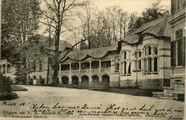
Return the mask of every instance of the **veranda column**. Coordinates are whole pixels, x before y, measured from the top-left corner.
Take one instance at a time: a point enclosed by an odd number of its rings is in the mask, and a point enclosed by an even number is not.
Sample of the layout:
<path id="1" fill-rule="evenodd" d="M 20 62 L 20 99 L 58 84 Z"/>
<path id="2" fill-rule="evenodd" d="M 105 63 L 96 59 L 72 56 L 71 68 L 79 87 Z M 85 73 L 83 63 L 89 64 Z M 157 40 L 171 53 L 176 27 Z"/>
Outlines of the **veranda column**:
<path id="1" fill-rule="evenodd" d="M 101 60 L 99 60 L 99 72 L 101 72 Z"/>
<path id="2" fill-rule="evenodd" d="M 69 84 L 72 84 L 72 80 L 71 69 L 71 62 L 69 65 L 70 69 L 69 67 Z"/>
<path id="3" fill-rule="evenodd" d="M 61 71 L 61 64 L 59 62 L 59 67 L 58 74 L 59 72 L 58 76 L 59 80 L 59 84 L 62 84 Z"/>
<path id="4" fill-rule="evenodd" d="M 151 62 L 151 71 L 154 72 L 154 48 L 152 44 L 151 46 L 151 57 L 152 55 L 151 59 L 152 57 Z"/>
<path id="5" fill-rule="evenodd" d="M 90 67 L 90 73 L 88 77 L 89 77 L 89 85 L 92 85 L 93 82 L 92 82 L 91 69 L 91 61 L 89 61 Z"/>
<path id="6" fill-rule="evenodd" d="M 81 62 L 79 62 L 79 74 L 81 71 Z"/>
<path id="7" fill-rule="evenodd" d="M 89 61 L 90 69 L 90 74 L 91 72 L 91 61 Z"/>
<path id="8" fill-rule="evenodd" d="M 78 75 L 79 79 L 78 77 L 79 81 L 78 79 L 78 85 L 81 85 L 81 75 L 80 77 L 81 71 L 81 62 L 79 62 L 79 77 Z"/>

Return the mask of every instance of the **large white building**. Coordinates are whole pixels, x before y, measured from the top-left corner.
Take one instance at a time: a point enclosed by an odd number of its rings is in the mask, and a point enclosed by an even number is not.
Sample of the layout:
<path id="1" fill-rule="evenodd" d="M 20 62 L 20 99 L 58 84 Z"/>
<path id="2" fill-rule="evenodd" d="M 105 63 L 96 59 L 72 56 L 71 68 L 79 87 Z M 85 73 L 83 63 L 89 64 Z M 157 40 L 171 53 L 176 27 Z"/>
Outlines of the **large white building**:
<path id="1" fill-rule="evenodd" d="M 172 13 L 170 17 L 164 17 L 145 24 L 126 36 L 123 40 L 119 41 L 117 46 L 105 47 L 93 49 L 77 50 L 72 50 L 65 58 L 60 61 L 58 73 L 58 84 L 67 85 L 86 86 L 90 87 L 97 86 L 124 87 L 138 87 L 144 89 L 156 89 L 163 90 L 163 92 L 153 92 L 154 96 L 161 97 L 172 97 L 176 99 L 183 99 L 184 92 L 185 78 L 185 10 L 185 1 L 176 0 L 172 0 Z M 36 67 L 35 71 L 31 72 L 28 76 L 29 81 L 31 79 L 35 80 L 35 84 L 40 84 L 38 79 L 44 78 L 44 83 L 48 84 L 52 83 L 52 79 L 53 71 L 51 66 L 49 66 L 49 74 L 47 71 L 48 69 L 47 65 L 49 59 L 45 56 L 42 61 L 38 61 Z M 63 45 L 62 49 L 64 49 L 71 46 L 64 46 L 64 42 L 59 45 Z M 49 77 L 47 78 L 47 73 Z"/>

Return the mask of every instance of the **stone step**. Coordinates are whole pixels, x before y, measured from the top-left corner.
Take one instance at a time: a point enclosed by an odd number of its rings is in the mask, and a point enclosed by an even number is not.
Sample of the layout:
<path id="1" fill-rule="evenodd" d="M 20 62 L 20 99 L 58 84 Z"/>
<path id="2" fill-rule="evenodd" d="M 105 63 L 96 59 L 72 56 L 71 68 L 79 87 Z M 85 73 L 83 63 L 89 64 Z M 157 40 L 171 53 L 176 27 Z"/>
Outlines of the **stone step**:
<path id="1" fill-rule="evenodd" d="M 167 99 L 165 100 L 169 99 L 167 100 L 173 100 L 173 98 L 172 97 L 168 97 L 167 95 L 167 97 L 163 96 L 164 97 L 157 97 L 160 99 Z"/>

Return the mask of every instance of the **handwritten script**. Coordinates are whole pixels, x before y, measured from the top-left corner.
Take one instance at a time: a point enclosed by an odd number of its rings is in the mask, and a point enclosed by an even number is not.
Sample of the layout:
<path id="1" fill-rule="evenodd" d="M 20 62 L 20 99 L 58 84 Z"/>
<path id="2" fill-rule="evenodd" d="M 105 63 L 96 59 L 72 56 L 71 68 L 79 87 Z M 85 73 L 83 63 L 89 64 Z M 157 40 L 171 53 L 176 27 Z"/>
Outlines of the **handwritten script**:
<path id="1" fill-rule="evenodd" d="M 62 117 L 66 118 L 67 117 L 94 117 L 105 118 L 110 117 L 108 118 L 115 117 L 126 118 L 130 117 L 139 118 L 165 118 L 169 120 L 183 120 L 183 115 L 184 111 L 182 110 L 176 109 L 178 110 L 173 110 L 172 108 L 168 109 L 164 109 L 158 108 L 154 105 L 149 106 L 145 104 L 139 107 L 130 107 L 132 108 L 119 106 L 116 104 L 111 104 L 107 106 L 106 107 L 101 104 L 97 106 L 91 106 L 87 104 L 85 104 L 81 106 L 66 106 L 61 103 L 58 102 L 52 105 L 41 104 L 26 102 L 14 103 L 16 102 L 3 102 L 1 106 L 8 107 L 13 107 L 17 109 L 17 111 L 13 111 L 12 109 L 8 109 L 1 111 L 1 115 L 2 117 L 21 118 L 49 118 L 54 117 L 54 118 L 58 117 L 62 118 Z"/>

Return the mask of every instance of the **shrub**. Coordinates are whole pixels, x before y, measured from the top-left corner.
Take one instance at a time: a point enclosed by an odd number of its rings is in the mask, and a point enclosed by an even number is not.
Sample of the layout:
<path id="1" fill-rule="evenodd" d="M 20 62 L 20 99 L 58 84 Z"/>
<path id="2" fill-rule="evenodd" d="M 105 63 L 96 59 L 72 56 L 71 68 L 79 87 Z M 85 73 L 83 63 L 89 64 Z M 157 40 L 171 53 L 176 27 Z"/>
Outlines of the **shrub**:
<path id="1" fill-rule="evenodd" d="M 11 92 L 12 90 L 10 84 L 10 78 L 8 77 L 6 77 L 1 74 L 0 75 L 0 91 L 1 93 L 6 92 L 12 93 Z"/>
<path id="2" fill-rule="evenodd" d="M 17 94 L 12 92 L 12 89 L 10 84 L 11 82 L 9 77 L 6 77 L 1 74 L 0 75 L 0 100 L 9 100 L 13 99 L 18 98 Z"/>

